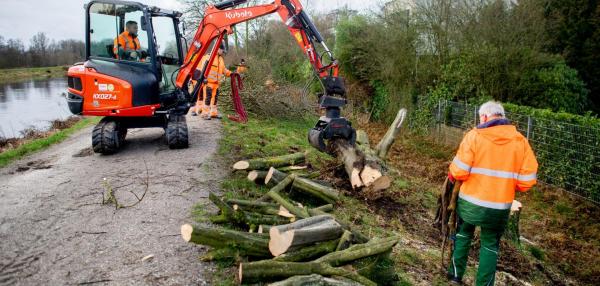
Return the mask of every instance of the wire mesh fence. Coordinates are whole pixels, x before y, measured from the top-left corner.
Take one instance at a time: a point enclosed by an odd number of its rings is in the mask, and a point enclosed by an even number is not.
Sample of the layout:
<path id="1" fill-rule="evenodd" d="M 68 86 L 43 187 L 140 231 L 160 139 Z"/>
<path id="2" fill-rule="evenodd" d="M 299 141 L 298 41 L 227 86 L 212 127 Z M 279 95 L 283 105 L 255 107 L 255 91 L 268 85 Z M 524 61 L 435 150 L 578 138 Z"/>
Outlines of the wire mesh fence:
<path id="1" fill-rule="evenodd" d="M 564 121 L 548 119 L 520 113 L 507 111 L 506 116 L 529 141 L 539 162 L 538 180 L 545 183 L 559 187 L 575 195 L 591 201 L 596 204 L 600 204 L 600 128 L 569 123 Z M 442 100 L 435 104 L 418 104 L 418 113 L 425 113 L 430 120 L 424 120 L 411 122 L 411 128 L 418 128 L 425 131 L 441 144 L 456 148 L 461 141 L 465 133 L 476 126 L 478 122 L 478 105 Z"/>

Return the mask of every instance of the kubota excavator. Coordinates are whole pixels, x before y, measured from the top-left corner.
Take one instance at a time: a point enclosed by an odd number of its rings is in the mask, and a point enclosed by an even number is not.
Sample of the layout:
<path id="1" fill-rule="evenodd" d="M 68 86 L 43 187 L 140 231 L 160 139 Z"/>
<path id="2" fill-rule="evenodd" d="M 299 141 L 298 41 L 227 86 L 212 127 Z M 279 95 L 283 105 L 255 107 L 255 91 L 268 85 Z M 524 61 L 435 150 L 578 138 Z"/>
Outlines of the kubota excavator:
<path id="1" fill-rule="evenodd" d="M 319 150 L 326 151 L 330 140 L 340 138 L 354 144 L 356 133 L 348 120 L 340 116 L 341 109 L 346 103 L 344 82 L 338 75 L 338 64 L 318 31 L 304 10 L 299 0 L 276 0 L 272 3 L 242 8 L 234 8 L 248 0 L 232 0 L 209 6 L 189 46 L 179 29 L 181 13 L 128 1 L 100 0 L 85 4 L 86 16 L 86 61 L 72 66 L 68 72 L 68 103 L 71 113 L 104 117 L 93 129 L 92 139 L 93 151 L 107 155 L 117 152 L 124 141 L 128 128 L 164 127 L 167 143 L 173 149 L 188 147 L 188 133 L 185 115 L 197 99 L 209 74 L 209 69 L 222 42 L 227 43 L 225 35 L 233 33 L 233 25 L 275 13 L 279 15 L 300 47 L 308 58 L 320 80 L 324 91 L 319 97 L 319 103 L 325 114 L 309 132 L 309 142 Z M 209 51 L 211 56 L 209 62 L 198 69 L 201 59 Z M 136 41 L 131 42 L 131 38 L 118 39 L 126 30 Z M 322 45 L 323 54 L 318 54 L 314 42 Z M 197 83 L 191 91 L 188 87 L 193 79 Z M 323 58 L 326 54 L 329 62 L 324 65 Z"/>

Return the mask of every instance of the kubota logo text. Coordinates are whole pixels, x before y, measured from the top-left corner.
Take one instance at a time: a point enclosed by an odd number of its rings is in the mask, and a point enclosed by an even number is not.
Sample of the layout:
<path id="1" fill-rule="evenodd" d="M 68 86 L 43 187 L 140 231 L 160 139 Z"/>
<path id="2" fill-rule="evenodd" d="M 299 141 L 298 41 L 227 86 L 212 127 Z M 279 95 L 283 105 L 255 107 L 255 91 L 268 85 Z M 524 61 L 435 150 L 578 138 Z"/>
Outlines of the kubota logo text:
<path id="1" fill-rule="evenodd" d="M 235 11 L 237 12 L 227 12 L 225 13 L 225 17 L 228 19 L 232 19 L 246 17 L 252 17 L 253 15 L 253 13 L 251 11 L 245 10 L 241 12 Z"/>

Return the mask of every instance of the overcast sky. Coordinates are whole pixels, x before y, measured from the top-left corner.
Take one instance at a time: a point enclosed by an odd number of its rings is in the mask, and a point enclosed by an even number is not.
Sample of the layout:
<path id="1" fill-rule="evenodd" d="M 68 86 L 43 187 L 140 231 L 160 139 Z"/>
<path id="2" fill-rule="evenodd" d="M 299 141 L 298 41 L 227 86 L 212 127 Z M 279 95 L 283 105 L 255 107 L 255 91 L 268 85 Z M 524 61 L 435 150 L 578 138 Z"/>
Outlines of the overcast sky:
<path id="1" fill-rule="evenodd" d="M 6 39 L 11 38 L 20 38 L 27 47 L 31 36 L 38 32 L 44 32 L 52 39 L 58 40 L 67 39 L 84 39 L 85 19 L 83 6 L 88 0 L 51 0 L 46 1 L 40 0 L 1 0 L 2 6 L 0 10 L 0 35 Z M 383 0 L 301 0 L 308 12 L 325 12 L 346 5 L 352 9 L 363 11 L 376 8 L 379 2 Z M 137 2 L 172 10 L 182 10 L 180 3 L 176 0 L 140 0 Z M 268 4 L 271 0 L 266 0 L 262 2 Z"/>

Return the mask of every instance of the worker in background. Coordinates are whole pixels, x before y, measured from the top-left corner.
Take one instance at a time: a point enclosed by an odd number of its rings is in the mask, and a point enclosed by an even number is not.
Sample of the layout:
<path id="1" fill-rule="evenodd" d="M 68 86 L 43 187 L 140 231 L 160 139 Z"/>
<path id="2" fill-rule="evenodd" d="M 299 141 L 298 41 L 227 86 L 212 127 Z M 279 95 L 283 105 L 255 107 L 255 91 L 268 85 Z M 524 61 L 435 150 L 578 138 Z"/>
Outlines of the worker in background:
<path id="1" fill-rule="evenodd" d="M 125 31 L 120 34 L 116 37 L 114 41 L 113 50 L 114 54 L 117 59 L 127 60 L 142 61 L 145 57 L 146 52 L 142 51 L 139 39 L 137 34 L 138 30 L 138 26 L 137 22 L 133 21 L 127 21 L 126 24 Z"/>
<path id="2" fill-rule="evenodd" d="M 239 75 L 244 75 L 246 72 L 248 68 L 246 64 L 245 59 L 241 59 L 240 63 L 237 67 L 236 69 L 236 73 L 241 74 Z"/>
<path id="3" fill-rule="evenodd" d="M 500 238 L 504 231 L 515 195 L 515 191 L 525 192 L 536 184 L 537 161 L 528 141 L 505 117 L 504 107 L 498 102 L 491 101 L 482 105 L 479 110 L 480 124 L 465 135 L 455 156 L 449 168 L 449 179 L 453 182 L 457 180 L 462 182 L 458 197 L 457 207 L 458 221 L 453 253 L 448 272 L 448 277 L 453 284 L 461 284 L 466 269 L 469 250 L 476 225 L 481 228 L 480 240 L 479 265 L 476 280 L 476 285 L 494 285 L 499 248 Z"/>
<path id="4" fill-rule="evenodd" d="M 209 73 L 203 88 L 202 93 L 203 96 L 198 98 L 198 101 L 195 110 L 192 114 L 193 117 L 198 113 L 200 108 L 201 117 L 208 120 L 212 118 L 221 119 L 217 106 L 220 84 L 224 81 L 225 77 L 230 77 L 231 72 L 226 68 L 223 56 L 225 52 L 225 47 L 222 43 L 218 50 L 218 54 L 213 61 L 212 65 L 208 67 Z M 201 70 L 210 59 L 210 54 L 206 54 L 201 60 L 197 69 Z"/>

